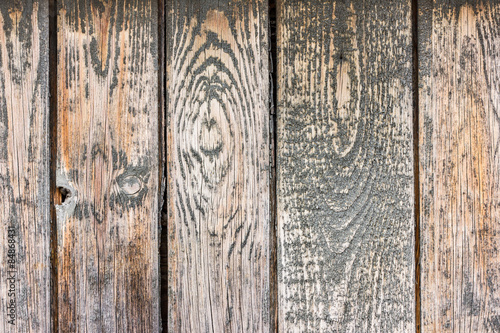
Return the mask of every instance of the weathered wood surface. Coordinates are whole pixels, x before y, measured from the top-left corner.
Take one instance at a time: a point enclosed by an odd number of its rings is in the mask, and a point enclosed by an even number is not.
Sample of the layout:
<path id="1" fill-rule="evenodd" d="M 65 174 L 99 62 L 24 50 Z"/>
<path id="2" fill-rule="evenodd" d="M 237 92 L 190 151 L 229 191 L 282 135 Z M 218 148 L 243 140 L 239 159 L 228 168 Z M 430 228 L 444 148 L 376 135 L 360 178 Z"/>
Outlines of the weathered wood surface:
<path id="1" fill-rule="evenodd" d="M 169 258 L 169 310 L 168 331 L 173 332 L 269 332 L 269 133 L 269 97 L 267 1 L 255 0 L 215 1 L 198 1 L 176 0 L 167 3 L 167 48 L 166 59 L 167 81 L 167 175 Z"/>
<path id="2" fill-rule="evenodd" d="M 278 159 L 277 212 L 278 224 L 279 330 L 285 332 L 409 332 L 415 331 L 414 258 L 412 99 L 412 47 L 410 1 L 314 1 L 282 0 L 278 5 L 278 66 L 277 70 L 278 98 Z"/>
<path id="3" fill-rule="evenodd" d="M 50 299 L 50 225 L 49 146 L 48 127 L 49 123 L 48 28 L 48 4 L 46 0 L 21 2 L 8 0 L 0 2 L 0 245 L 0 332 L 51 332 Z"/>
<path id="4" fill-rule="evenodd" d="M 419 88 L 420 117 L 421 241 L 421 316 L 422 332 L 500 332 L 500 326 L 500 147 L 500 2 L 493 1 L 420 1 L 419 6 Z"/>
<path id="5" fill-rule="evenodd" d="M 57 46 L 58 68 L 57 130 L 58 140 L 56 181 L 59 191 L 59 204 L 57 208 L 58 302 L 58 322 L 60 332 L 157 332 L 159 327 L 158 266 L 158 143 L 158 124 L 157 1 L 149 0 L 99 1 L 65 0 L 59 2 Z"/>

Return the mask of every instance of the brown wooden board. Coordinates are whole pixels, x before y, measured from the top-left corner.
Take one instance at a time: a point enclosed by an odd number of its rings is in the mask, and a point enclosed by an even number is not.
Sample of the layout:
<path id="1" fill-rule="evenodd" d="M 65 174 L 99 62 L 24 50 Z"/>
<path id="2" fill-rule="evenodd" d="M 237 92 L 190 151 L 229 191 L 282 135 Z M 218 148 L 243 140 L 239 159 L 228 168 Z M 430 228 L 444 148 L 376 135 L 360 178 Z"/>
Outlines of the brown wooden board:
<path id="1" fill-rule="evenodd" d="M 168 330 L 172 332 L 268 332 L 270 327 L 269 290 L 269 129 L 268 14 L 267 0 L 209 1 L 175 0 L 167 3 L 166 17 L 167 127 L 167 172 L 169 284 Z"/>
<path id="2" fill-rule="evenodd" d="M 282 0 L 278 2 L 277 137 L 277 186 L 279 317 L 279 331 L 285 332 L 415 332 L 414 259 L 414 208 L 412 114 L 412 60 L 411 1 L 372 1 Z"/>
<path id="3" fill-rule="evenodd" d="M 57 22 L 58 95 L 57 104 L 57 193 L 58 319 L 60 332 L 157 332 L 159 328 L 158 254 L 158 181 L 159 177 L 158 122 L 158 88 L 157 1 L 149 0 L 98 1 L 65 0 L 59 2 Z"/>
<path id="4" fill-rule="evenodd" d="M 48 4 L 47 0 L 33 1 L 0 1 L 0 245 L 0 332 L 51 332 L 50 299 L 51 295 L 50 282 L 50 201 L 49 165 L 50 161 L 49 140 L 49 95 Z"/>
<path id="5" fill-rule="evenodd" d="M 500 326 L 500 141 L 500 3 L 496 1 L 419 1 L 419 42 L 420 165 L 421 269 L 421 316 L 422 332 L 500 332 Z"/>

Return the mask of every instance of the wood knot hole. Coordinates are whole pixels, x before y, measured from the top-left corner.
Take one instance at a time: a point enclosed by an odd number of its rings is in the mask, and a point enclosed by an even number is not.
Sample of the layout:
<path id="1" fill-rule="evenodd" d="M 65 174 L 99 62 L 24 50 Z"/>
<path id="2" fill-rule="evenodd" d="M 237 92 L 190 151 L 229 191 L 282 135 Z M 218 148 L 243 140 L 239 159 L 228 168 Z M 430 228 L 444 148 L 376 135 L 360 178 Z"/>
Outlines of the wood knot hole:
<path id="1" fill-rule="evenodd" d="M 71 198 L 72 194 L 71 190 L 68 188 L 62 186 L 58 186 L 56 189 L 55 202 L 56 204 L 60 205 L 65 203 L 66 202 Z"/>

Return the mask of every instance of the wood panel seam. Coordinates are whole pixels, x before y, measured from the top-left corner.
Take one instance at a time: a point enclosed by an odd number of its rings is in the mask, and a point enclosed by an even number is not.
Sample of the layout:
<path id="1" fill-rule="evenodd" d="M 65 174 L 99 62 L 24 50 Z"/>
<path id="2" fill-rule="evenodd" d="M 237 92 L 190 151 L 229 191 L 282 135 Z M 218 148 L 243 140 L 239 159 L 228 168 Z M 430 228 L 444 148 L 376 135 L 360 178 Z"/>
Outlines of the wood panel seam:
<path id="1" fill-rule="evenodd" d="M 56 198 L 56 190 L 57 148 L 57 95 L 57 5 L 56 0 L 49 0 L 49 89 L 50 93 L 49 108 L 49 115 L 50 129 L 49 133 L 50 151 L 50 201 L 51 233 L 50 237 L 51 257 L 51 299 L 52 331 L 57 333 L 58 323 L 58 273 L 57 269 L 58 265 L 57 254 L 57 217 L 55 208 Z"/>
<path id="2" fill-rule="evenodd" d="M 414 224 L 415 229 L 414 233 L 415 259 L 415 327 L 416 333 L 420 333 L 420 219 L 420 190 L 419 167 L 420 163 L 419 154 L 419 108 L 418 69 L 418 0 L 412 0 L 411 8 L 412 16 L 412 36 L 413 58 L 413 130 L 414 178 Z"/>
<path id="3" fill-rule="evenodd" d="M 269 22 L 269 81 L 270 79 L 269 97 L 270 107 L 269 105 L 270 127 L 269 133 L 270 143 L 270 200 L 270 271 L 270 294 L 271 332 L 279 332 L 278 307 L 278 287 L 277 276 L 278 272 L 277 261 L 277 226 L 276 222 L 277 212 L 277 181 L 276 177 L 277 145 L 277 121 L 276 116 L 277 94 L 277 36 L 276 32 L 277 26 L 276 10 L 277 0 L 268 0 Z"/>

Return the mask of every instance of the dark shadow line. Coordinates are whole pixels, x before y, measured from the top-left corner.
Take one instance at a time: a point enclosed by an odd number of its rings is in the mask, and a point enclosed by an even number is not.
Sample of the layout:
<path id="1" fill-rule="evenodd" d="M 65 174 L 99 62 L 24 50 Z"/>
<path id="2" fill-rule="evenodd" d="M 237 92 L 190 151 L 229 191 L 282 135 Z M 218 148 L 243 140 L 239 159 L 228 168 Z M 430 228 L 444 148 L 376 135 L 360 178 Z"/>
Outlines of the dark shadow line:
<path id="1" fill-rule="evenodd" d="M 269 78 L 270 82 L 269 87 L 269 113 L 270 161 L 270 224 L 269 230 L 270 261 L 270 287 L 270 332 L 278 332 L 278 283 L 277 279 L 278 275 L 277 254 L 277 176 L 276 168 L 277 150 L 277 121 L 276 116 L 277 94 L 277 74 L 276 70 L 277 66 L 277 0 L 268 0 L 269 40 Z"/>
<path id="2" fill-rule="evenodd" d="M 159 206 L 160 210 L 158 215 L 159 219 L 159 291 L 160 331 L 166 331 L 168 326 L 168 256 L 168 231 L 167 227 L 168 207 L 166 184 L 167 174 L 166 155 L 167 157 L 166 146 L 167 131 L 166 124 L 166 75 L 165 71 L 166 53 L 166 32 L 165 15 L 166 13 L 164 0 L 158 0 L 158 104 L 159 109 L 158 112 L 159 166 Z"/>
<path id="3" fill-rule="evenodd" d="M 418 72 L 419 68 L 418 55 L 418 0 L 412 0 L 411 6 L 412 24 L 413 69 L 413 140 L 414 170 L 414 217 L 415 228 L 414 230 L 415 240 L 414 248 L 415 254 L 415 323 L 416 333 L 420 333 L 421 327 L 421 320 L 420 315 L 421 311 L 420 295 L 421 297 L 420 286 L 420 205 L 420 181 L 419 168 L 420 164 L 419 153 L 419 90 L 418 86 L 419 82 L 419 77 Z"/>
<path id="4" fill-rule="evenodd" d="M 58 280 L 57 233 L 57 218 L 55 208 L 56 182 L 57 154 L 58 139 L 57 136 L 57 121 L 58 117 L 57 92 L 57 5 L 56 0 L 49 0 L 49 90 L 50 94 L 49 101 L 49 128 L 50 158 L 50 213 L 51 219 L 50 236 L 51 234 L 50 242 L 51 256 L 50 254 L 51 274 L 51 301 L 52 331 L 57 333 L 58 329 Z"/>

